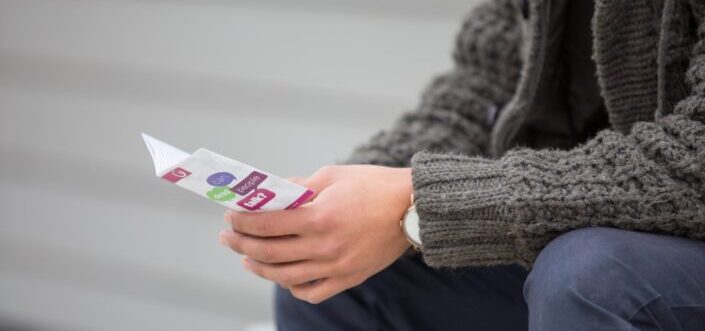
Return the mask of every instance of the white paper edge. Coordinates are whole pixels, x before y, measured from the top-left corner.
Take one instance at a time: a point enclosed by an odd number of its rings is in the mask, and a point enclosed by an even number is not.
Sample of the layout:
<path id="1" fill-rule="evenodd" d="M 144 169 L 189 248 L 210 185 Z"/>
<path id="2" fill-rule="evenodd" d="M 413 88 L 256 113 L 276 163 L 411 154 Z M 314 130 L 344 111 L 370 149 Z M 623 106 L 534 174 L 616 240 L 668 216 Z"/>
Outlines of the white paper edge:
<path id="1" fill-rule="evenodd" d="M 143 139 L 147 148 L 150 152 L 155 169 L 156 176 L 160 176 L 167 171 L 171 169 L 176 165 L 191 156 L 191 154 L 155 138 L 145 133 L 141 133 Z"/>

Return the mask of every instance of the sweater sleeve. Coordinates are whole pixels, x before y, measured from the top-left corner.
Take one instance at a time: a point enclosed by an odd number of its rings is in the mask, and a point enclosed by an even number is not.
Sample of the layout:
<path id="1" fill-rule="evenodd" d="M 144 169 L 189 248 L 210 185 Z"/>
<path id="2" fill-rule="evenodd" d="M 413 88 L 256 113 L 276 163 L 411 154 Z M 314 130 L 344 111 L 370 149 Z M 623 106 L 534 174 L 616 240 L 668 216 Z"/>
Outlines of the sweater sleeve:
<path id="1" fill-rule="evenodd" d="M 512 96 L 519 76 L 520 66 L 518 51 L 521 33 L 511 0 L 491 0 L 477 6 L 466 19 L 456 41 L 454 56 L 454 69 L 436 78 L 427 88 L 423 94 L 418 108 L 401 116 L 390 130 L 379 133 L 366 143 L 358 147 L 345 163 L 352 164 L 372 164 L 401 167 L 408 166 L 414 153 L 421 150 L 427 150 L 462 153 L 472 155 L 483 155 L 487 148 L 493 113 L 503 106 Z"/>
<path id="2" fill-rule="evenodd" d="M 695 45 L 686 78 L 691 90 L 689 96 L 677 103 L 674 113 L 651 122 L 637 122 L 628 135 L 605 129 L 589 142 L 568 151 L 519 149 L 510 151 L 501 158 L 495 160 L 451 154 L 417 153 L 412 160 L 416 204 L 419 215 L 425 262 L 435 267 L 451 267 L 516 263 L 531 265 L 539 251 L 551 240 L 562 233 L 582 227 L 604 226 L 682 236 L 697 239 L 705 239 L 705 23 L 700 23 L 698 41 Z"/>

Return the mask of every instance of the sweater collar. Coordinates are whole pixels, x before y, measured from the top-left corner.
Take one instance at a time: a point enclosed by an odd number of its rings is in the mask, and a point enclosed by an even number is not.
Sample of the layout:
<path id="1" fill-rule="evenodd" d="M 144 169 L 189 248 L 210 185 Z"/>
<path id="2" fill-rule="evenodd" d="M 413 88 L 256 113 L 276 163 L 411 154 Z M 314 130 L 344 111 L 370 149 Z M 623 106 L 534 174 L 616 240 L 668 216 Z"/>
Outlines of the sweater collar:
<path id="1" fill-rule="evenodd" d="M 492 156 L 497 157 L 504 153 L 510 146 L 533 103 L 545 64 L 547 38 L 549 34 L 550 13 L 552 1 L 563 1 L 561 0 L 529 0 L 528 16 L 525 9 L 517 8 L 517 12 L 527 20 L 523 38 L 522 56 L 523 64 L 520 77 L 515 94 L 509 102 L 505 104 L 496 121 L 491 133 L 490 152 Z"/>
<path id="2" fill-rule="evenodd" d="M 617 130 L 626 134 L 635 122 L 653 120 L 658 98 L 658 70 L 657 66 L 659 33 L 663 2 L 650 0 L 628 1 L 597 0 L 593 22 L 594 56 L 597 67 L 597 75 L 612 126 Z"/>
<path id="3" fill-rule="evenodd" d="M 637 121 L 652 121 L 655 117 L 669 114 L 675 103 L 684 97 L 687 92 L 683 77 L 688 60 L 689 51 L 692 41 L 692 23 L 686 15 L 688 8 L 681 0 L 640 0 L 628 1 L 596 0 L 593 21 L 593 56 L 596 64 L 598 81 L 612 128 L 626 134 Z M 522 59 L 524 63 L 515 94 L 500 113 L 492 130 L 490 153 L 496 158 L 505 152 L 510 146 L 535 101 L 537 89 L 546 72 L 547 60 L 547 46 L 550 33 L 551 14 L 563 0 L 529 0 Z"/>

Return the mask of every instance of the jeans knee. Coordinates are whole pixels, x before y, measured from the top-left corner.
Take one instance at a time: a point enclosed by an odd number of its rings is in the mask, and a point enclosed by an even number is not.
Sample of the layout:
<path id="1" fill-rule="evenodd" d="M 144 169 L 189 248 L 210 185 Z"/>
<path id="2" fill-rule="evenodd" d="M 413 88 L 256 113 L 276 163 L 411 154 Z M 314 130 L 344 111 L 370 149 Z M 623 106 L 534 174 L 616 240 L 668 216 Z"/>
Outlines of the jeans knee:
<path id="1" fill-rule="evenodd" d="M 619 237 L 620 230 L 604 228 L 587 228 L 569 232 L 558 237 L 546 246 L 538 256 L 524 286 L 524 295 L 530 309 L 539 307 L 543 310 L 563 309 L 577 301 L 586 301 L 607 308 L 614 299 L 617 292 L 626 287 L 634 278 L 631 270 L 628 266 L 633 252 Z"/>

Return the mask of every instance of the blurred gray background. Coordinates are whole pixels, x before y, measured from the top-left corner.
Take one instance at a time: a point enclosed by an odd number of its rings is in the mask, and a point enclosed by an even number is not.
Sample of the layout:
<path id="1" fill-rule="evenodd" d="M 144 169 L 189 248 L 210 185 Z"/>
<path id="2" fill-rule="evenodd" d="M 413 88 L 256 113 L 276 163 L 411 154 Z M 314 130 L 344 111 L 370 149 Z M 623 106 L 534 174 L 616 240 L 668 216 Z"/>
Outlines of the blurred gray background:
<path id="1" fill-rule="evenodd" d="M 191 152 L 201 146 L 283 176 L 307 175 L 321 166 L 345 158 L 352 148 L 375 132 L 390 125 L 399 113 L 415 106 L 419 93 L 433 75 L 451 67 L 450 50 L 461 19 L 477 0 L 303 0 L 297 1 L 275 0 L 0 0 L 0 330 L 266 330 L 271 323 L 271 285 L 243 271 L 238 256 L 218 245 L 217 234 L 225 225 L 220 206 L 155 178 L 151 161 L 138 133 L 144 131 Z"/>

